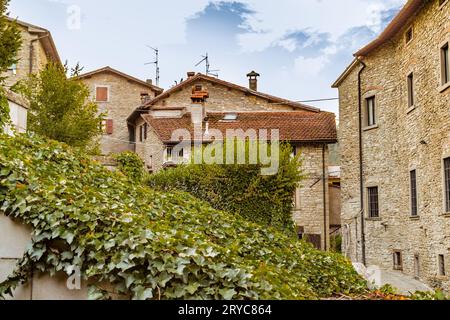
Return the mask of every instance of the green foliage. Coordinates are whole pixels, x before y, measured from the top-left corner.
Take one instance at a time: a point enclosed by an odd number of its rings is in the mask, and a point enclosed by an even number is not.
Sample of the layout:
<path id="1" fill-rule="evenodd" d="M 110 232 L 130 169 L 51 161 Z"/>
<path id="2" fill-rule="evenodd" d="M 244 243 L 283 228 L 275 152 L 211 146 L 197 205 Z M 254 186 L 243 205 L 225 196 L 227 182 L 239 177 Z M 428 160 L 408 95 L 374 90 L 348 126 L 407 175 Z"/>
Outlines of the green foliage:
<path id="1" fill-rule="evenodd" d="M 250 221 L 284 230 L 294 234 L 294 224 L 292 218 L 293 195 L 301 180 L 301 162 L 298 157 L 291 157 L 292 147 L 287 144 L 281 144 L 280 148 L 279 169 L 276 175 L 268 176 L 261 175 L 261 164 L 255 165 L 248 164 L 240 165 L 216 164 L 188 165 L 160 172 L 149 177 L 148 184 L 153 188 L 164 191 L 179 190 L 188 192 L 200 199 L 207 201 L 216 209 L 238 214 Z"/>
<path id="2" fill-rule="evenodd" d="M 342 253 L 342 235 L 338 234 L 339 235 L 335 235 L 330 238 L 330 246 L 331 251 L 338 253 Z"/>
<path id="3" fill-rule="evenodd" d="M 9 121 L 9 108 L 7 100 L 4 94 L 4 90 L 3 86 L 5 78 L 1 75 L 12 65 L 17 62 L 17 54 L 21 45 L 21 38 L 20 31 L 16 24 L 16 23 L 8 21 L 5 17 L 9 1 L 10 0 L 0 0 L 0 132 L 2 132 L 4 127 Z"/>
<path id="4" fill-rule="evenodd" d="M 434 292 L 415 292 L 412 296 L 411 294 L 410 299 L 415 300 L 437 300 L 441 301 L 446 300 L 450 300 L 450 296 L 439 290 L 438 290 Z"/>
<path id="5" fill-rule="evenodd" d="M 37 134 L 48 138 L 66 143 L 72 147 L 91 148 L 94 137 L 101 135 L 101 126 L 103 117 L 98 115 L 97 105 L 89 100 L 90 93 L 88 87 L 80 81 L 74 78 L 66 78 L 67 66 L 63 67 L 55 63 L 50 63 L 38 75 L 33 74 L 27 80 L 22 82 L 17 85 L 16 90 L 24 95 L 30 102 L 30 111 L 28 115 L 28 130 Z"/>
<path id="6" fill-rule="evenodd" d="M 114 156 L 115 160 L 117 161 L 119 170 L 123 173 L 134 182 L 140 183 L 143 182 L 145 175 L 145 171 L 144 169 L 145 165 L 141 158 L 137 154 L 133 152 L 127 151 Z"/>
<path id="7" fill-rule="evenodd" d="M 365 290 L 365 283 L 352 268 L 351 263 L 341 256 L 317 251 L 305 243 L 296 241 L 275 229 L 248 222 L 239 216 L 216 210 L 186 193 L 161 193 L 139 184 L 133 183 L 122 174 L 108 171 L 100 164 L 63 144 L 20 135 L 15 137 L 0 136 L 0 211 L 31 226 L 33 241 L 12 275 L 0 285 L 0 295 L 9 294 L 17 285 L 28 282 L 32 271 L 39 270 L 53 275 L 56 271 L 71 274 L 74 267 L 79 267 L 84 277 L 95 285 L 89 288 L 90 299 L 108 299 L 113 289 L 106 290 L 104 284 L 111 284 L 115 293 L 136 299 L 312 299 L 331 296 L 336 293 L 354 294 Z"/>

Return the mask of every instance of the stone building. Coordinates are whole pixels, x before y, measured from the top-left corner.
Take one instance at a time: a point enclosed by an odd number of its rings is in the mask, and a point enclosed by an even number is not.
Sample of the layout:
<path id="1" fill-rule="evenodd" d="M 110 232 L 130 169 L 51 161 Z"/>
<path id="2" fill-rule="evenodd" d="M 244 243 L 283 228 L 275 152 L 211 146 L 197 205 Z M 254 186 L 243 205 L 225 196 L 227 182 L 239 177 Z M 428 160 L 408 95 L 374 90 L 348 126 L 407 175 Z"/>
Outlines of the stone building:
<path id="1" fill-rule="evenodd" d="M 21 32 L 22 46 L 18 54 L 18 62 L 10 67 L 7 72 L 6 77 L 5 86 L 8 88 L 21 80 L 26 79 L 31 73 L 37 73 L 44 68 L 49 61 L 53 61 L 57 63 L 61 63 L 60 58 L 51 34 L 48 30 L 19 20 L 15 20 Z M 6 19 L 13 21 L 10 17 Z"/>
<path id="2" fill-rule="evenodd" d="M 129 144 L 129 128 L 127 124 L 127 118 L 133 110 L 147 100 L 153 99 L 164 91 L 151 83 L 151 80 L 144 81 L 123 73 L 110 67 L 106 67 L 78 76 L 81 81 L 87 85 L 91 92 L 92 99 L 98 106 L 100 112 L 105 114 L 104 128 L 104 133 L 99 144 L 103 155 L 107 155 L 111 153 L 119 153 L 125 151 L 134 151 L 134 144 Z"/>
<path id="3" fill-rule="evenodd" d="M 320 248 L 329 248 L 329 212 L 328 189 L 328 145 L 336 142 L 336 128 L 335 115 L 309 106 L 265 94 L 257 91 L 257 73 L 253 72 L 248 75 L 250 79 L 249 88 L 242 87 L 219 79 L 201 74 L 189 73 L 187 80 L 154 98 L 134 111 L 128 119 L 128 123 L 135 128 L 129 139 L 136 143 L 136 151 L 144 160 L 149 170 L 154 172 L 178 164 L 174 159 L 179 156 L 181 162 L 189 159 L 189 151 L 176 155 L 173 148 L 179 141 L 171 136 L 176 129 L 186 129 L 192 137 L 194 126 L 200 125 L 203 139 L 214 130 L 224 133 L 229 129 L 242 129 L 244 133 L 251 129 L 279 129 L 280 139 L 291 143 L 302 156 L 305 179 L 296 192 L 293 216 L 298 228 L 300 236 L 305 236 Z"/>
<path id="4" fill-rule="evenodd" d="M 342 161 L 342 214 L 345 252 L 352 260 L 362 262 L 367 265 L 376 265 L 388 270 L 394 269 L 417 278 L 433 286 L 450 290 L 450 69 L 449 45 L 450 41 L 450 0 L 423 1 L 419 0 L 409 0 L 404 7 L 379 37 L 356 53 L 356 58 L 333 85 L 340 90 L 340 120 L 339 137 Z"/>

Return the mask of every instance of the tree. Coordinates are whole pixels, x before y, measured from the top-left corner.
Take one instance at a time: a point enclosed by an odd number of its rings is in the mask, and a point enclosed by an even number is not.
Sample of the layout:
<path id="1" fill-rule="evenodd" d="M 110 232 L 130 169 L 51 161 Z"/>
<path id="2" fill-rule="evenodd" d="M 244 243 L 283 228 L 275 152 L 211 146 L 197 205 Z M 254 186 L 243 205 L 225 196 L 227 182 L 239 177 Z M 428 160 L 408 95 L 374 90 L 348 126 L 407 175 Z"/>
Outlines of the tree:
<path id="1" fill-rule="evenodd" d="M 23 94 L 30 101 L 30 110 L 28 118 L 28 130 L 37 134 L 48 138 L 66 143 L 71 146 L 84 148 L 92 146 L 94 138 L 100 134 L 102 125 L 103 115 L 99 115 L 97 105 L 89 100 L 90 93 L 88 87 L 80 81 L 73 77 L 79 71 L 79 66 L 72 70 L 71 77 L 67 78 L 68 69 L 67 64 L 64 66 L 51 62 L 38 74 L 29 76 L 29 78 L 17 85 L 17 91 Z"/>
<path id="2" fill-rule="evenodd" d="M 6 17 L 6 12 L 9 0 L 0 0 L 0 132 L 2 132 L 5 124 L 7 124 L 9 120 L 9 109 L 7 100 L 4 94 L 4 90 L 3 86 L 5 78 L 3 75 L 11 65 L 17 62 L 17 54 L 21 46 L 21 41 L 20 30 L 14 22 L 9 21 Z"/>

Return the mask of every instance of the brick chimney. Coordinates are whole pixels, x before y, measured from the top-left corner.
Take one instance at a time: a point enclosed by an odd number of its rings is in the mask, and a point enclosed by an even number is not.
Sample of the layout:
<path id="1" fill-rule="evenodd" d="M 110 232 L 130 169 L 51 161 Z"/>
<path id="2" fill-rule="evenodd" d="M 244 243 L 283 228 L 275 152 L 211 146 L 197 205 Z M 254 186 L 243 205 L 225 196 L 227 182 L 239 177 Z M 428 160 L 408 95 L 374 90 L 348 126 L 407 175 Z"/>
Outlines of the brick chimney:
<path id="1" fill-rule="evenodd" d="M 258 79 L 256 78 L 260 77 L 260 74 L 259 74 L 254 71 L 253 71 L 246 75 L 249 79 L 249 89 L 253 90 L 254 91 L 258 91 Z"/>
<path id="2" fill-rule="evenodd" d="M 189 79 L 195 76 L 195 72 L 187 72 L 187 78 Z"/>
<path id="3" fill-rule="evenodd" d="M 206 111 L 205 104 L 206 100 L 209 96 L 208 91 L 200 85 L 195 85 L 192 89 L 192 93 L 191 98 L 192 102 L 191 107 L 191 119 L 194 126 L 202 125 L 204 120 L 206 117 Z"/>

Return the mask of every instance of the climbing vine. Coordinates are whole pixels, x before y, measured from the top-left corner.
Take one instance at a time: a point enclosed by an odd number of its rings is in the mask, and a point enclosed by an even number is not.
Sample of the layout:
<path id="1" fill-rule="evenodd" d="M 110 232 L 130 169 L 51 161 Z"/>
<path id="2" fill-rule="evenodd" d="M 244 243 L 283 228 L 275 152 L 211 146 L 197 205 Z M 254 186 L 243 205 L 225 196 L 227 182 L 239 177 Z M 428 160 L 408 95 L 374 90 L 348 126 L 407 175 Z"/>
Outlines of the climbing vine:
<path id="1" fill-rule="evenodd" d="M 44 272 L 52 275 L 60 271 L 69 275 L 78 267 L 90 284 L 89 295 L 91 299 L 107 299 L 119 296 L 138 299 L 310 299 L 332 295 L 338 292 L 349 294 L 364 291 L 365 284 L 346 259 L 338 255 L 319 252 L 306 243 L 296 241 L 274 229 L 248 222 L 239 216 L 217 210 L 185 193 L 162 193 L 132 182 L 122 174 L 109 171 L 87 157 L 63 144 L 21 135 L 14 138 L 0 135 L 0 211 L 32 227 L 32 243 L 10 277 L 0 285 L 0 296 L 10 294 L 14 288 L 29 281 L 32 271 Z"/>

